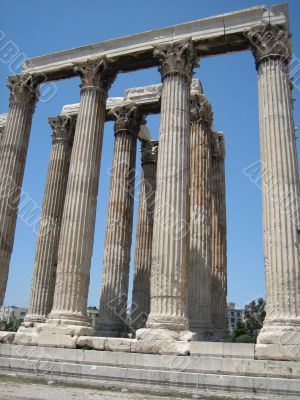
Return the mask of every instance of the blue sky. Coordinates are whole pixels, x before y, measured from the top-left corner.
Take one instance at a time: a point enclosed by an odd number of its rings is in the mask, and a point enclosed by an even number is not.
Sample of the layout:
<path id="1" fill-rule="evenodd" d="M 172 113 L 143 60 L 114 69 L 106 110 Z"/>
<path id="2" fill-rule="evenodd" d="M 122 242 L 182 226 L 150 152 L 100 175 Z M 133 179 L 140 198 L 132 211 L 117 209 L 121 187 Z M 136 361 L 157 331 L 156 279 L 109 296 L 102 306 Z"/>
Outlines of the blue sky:
<path id="1" fill-rule="evenodd" d="M 250 51 L 202 59 L 195 76 L 201 79 L 207 97 L 214 109 L 214 125 L 216 130 L 224 131 L 226 143 L 227 215 L 228 227 L 228 299 L 242 305 L 264 294 L 264 278 L 262 238 L 261 191 L 243 174 L 243 170 L 259 160 L 259 140 L 256 72 L 253 57 Z M 152 0 L 148 2 L 135 0 L 109 2 L 93 0 L 86 1 L 72 0 L 44 2 L 33 0 L 26 1 L 0 0 L 0 30 L 4 32 L 7 41 L 12 40 L 28 58 L 35 56 L 184 22 L 257 5 L 256 0 L 212 0 L 208 1 L 192 0 Z M 37 204 L 41 206 L 51 145 L 51 131 L 47 121 L 48 117 L 59 114 L 63 105 L 79 102 L 79 78 L 57 82 L 58 93 L 50 102 L 38 104 L 33 121 L 23 188 Z M 27 306 L 35 249 L 36 233 L 19 218 L 17 227 L 5 304 Z M 108 171 L 111 166 L 113 147 L 113 123 L 107 123 L 105 127 L 93 257 L 92 261 L 89 305 L 98 305 L 99 301 L 102 262 L 109 183 Z M 122 96 L 126 88 L 161 82 L 157 68 L 145 70 L 119 75 L 110 92 L 110 96 Z M 300 5 L 298 0 L 288 0 L 294 55 L 300 59 L 300 37 L 299 33 Z M 5 80 L 11 74 L 7 64 L 0 62 L 0 113 L 7 112 L 9 96 Z M 154 139 L 158 137 L 159 116 L 148 117 L 148 123 Z M 295 124 L 299 126 L 300 114 L 299 104 L 300 94 L 295 88 Z M 281 2 L 265 0 L 264 4 L 269 5 Z M 135 229 L 133 235 L 132 260 L 133 265 Z M 134 227 L 136 223 L 137 205 L 136 201 Z M 298 77 L 300 87 L 300 71 Z M 139 173 L 139 157 L 137 163 Z"/>

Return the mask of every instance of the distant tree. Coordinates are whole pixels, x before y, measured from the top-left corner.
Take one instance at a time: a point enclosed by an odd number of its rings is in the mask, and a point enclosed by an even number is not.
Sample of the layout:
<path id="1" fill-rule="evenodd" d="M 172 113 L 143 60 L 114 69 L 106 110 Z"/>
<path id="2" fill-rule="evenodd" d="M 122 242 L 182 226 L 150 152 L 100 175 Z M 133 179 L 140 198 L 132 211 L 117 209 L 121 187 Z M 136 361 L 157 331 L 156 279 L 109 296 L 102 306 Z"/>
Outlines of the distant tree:
<path id="1" fill-rule="evenodd" d="M 236 343 L 253 343 L 253 339 L 250 335 L 246 334 L 245 334 L 238 336 L 235 340 Z"/>
<path id="2" fill-rule="evenodd" d="M 13 320 L 7 324 L 6 325 L 6 329 L 4 330 L 12 332 L 16 332 L 20 326 L 21 326 L 22 322 L 21 320 Z"/>
<path id="3" fill-rule="evenodd" d="M 233 332 L 233 341 L 236 342 L 238 338 L 238 337 L 242 336 L 247 335 L 247 331 L 245 325 L 242 321 L 237 321 L 236 325 Z"/>
<path id="4" fill-rule="evenodd" d="M 260 297 L 257 301 L 255 300 L 251 301 L 247 306 L 246 304 L 244 311 L 245 325 L 247 333 L 252 338 L 253 342 L 256 342 L 258 331 L 262 328 L 265 317 L 266 316 L 265 307 L 266 304 L 264 299 Z"/>

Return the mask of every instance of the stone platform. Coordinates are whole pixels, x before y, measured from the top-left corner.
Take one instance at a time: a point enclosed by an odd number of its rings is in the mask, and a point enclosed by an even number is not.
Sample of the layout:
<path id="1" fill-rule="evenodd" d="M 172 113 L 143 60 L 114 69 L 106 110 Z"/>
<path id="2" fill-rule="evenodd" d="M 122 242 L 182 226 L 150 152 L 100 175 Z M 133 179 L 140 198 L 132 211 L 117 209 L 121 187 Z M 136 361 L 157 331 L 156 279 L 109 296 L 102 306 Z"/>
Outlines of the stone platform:
<path id="1" fill-rule="evenodd" d="M 300 399 L 300 362 L 254 360 L 254 346 L 238 344 L 210 344 L 198 342 L 193 342 L 191 346 L 191 356 L 185 356 L 144 354 L 120 351 L 101 351 L 78 349 L 70 349 L 4 344 L 0 344 L 0 374 L 39 379 L 45 381 L 64 382 L 70 384 L 106 388 L 126 388 L 130 391 L 138 391 L 183 396 L 191 396 L 195 398 L 255 400 L 270 399 Z"/>

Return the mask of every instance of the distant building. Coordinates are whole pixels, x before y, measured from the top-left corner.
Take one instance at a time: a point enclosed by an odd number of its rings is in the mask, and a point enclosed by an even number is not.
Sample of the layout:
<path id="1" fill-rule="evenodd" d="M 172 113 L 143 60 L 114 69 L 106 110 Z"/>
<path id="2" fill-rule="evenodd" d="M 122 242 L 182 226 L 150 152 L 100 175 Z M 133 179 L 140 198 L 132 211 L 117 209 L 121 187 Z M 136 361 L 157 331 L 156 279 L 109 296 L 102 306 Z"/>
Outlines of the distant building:
<path id="1" fill-rule="evenodd" d="M 244 322 L 244 309 L 242 308 L 236 308 L 236 304 L 234 302 L 230 302 L 229 304 L 228 302 L 228 327 L 230 332 L 233 332 L 236 325 L 238 321 Z"/>
<path id="2" fill-rule="evenodd" d="M 3 305 L 0 309 L 0 321 L 3 321 L 7 323 L 7 324 L 14 321 L 23 321 L 25 316 L 27 313 L 27 309 L 25 308 L 20 308 L 15 306 L 11 306 L 5 307 Z"/>
<path id="3" fill-rule="evenodd" d="M 90 320 L 92 327 L 95 327 L 96 318 L 100 317 L 99 316 L 99 309 L 96 307 L 88 307 L 87 310 L 87 315 Z"/>

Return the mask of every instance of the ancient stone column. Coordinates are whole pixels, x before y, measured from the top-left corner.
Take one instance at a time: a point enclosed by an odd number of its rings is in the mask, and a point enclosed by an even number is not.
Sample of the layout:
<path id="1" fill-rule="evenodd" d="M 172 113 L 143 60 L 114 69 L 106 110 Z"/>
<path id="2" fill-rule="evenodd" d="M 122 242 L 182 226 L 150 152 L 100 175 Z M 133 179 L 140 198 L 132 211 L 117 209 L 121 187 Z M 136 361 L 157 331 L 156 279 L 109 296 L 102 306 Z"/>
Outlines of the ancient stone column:
<path id="1" fill-rule="evenodd" d="M 124 336 L 128 330 L 126 310 L 127 312 L 127 304 L 130 258 L 132 235 L 134 192 L 135 181 L 136 147 L 137 137 L 143 118 L 137 107 L 133 103 L 115 108 L 111 112 L 115 118 L 115 124 L 114 128 L 115 138 L 113 161 L 111 173 L 110 189 L 107 221 L 102 276 L 102 286 L 100 302 L 99 318 L 96 324 L 97 334 L 101 336 Z"/>
<path id="2" fill-rule="evenodd" d="M 188 330 L 187 307 L 189 246 L 189 147 L 190 143 L 189 136 L 190 85 L 193 68 L 197 59 L 191 42 L 169 45 L 162 49 L 156 49 L 153 54 L 159 59 L 163 85 L 162 92 L 159 149 L 157 167 L 157 185 L 155 201 L 151 275 L 151 299 L 150 312 L 147 322 L 147 328 L 154 329 L 160 328 L 167 332 L 174 331 L 178 332 Z"/>
<path id="3" fill-rule="evenodd" d="M 211 318 L 211 273 L 212 251 L 211 245 L 212 233 L 211 206 L 211 168 L 212 164 L 211 155 L 212 123 L 213 116 L 211 107 L 207 100 L 203 94 L 192 95 L 190 110 L 190 239 L 189 262 L 189 286 L 188 295 L 189 305 L 188 309 L 189 313 L 189 324 L 190 330 L 196 334 L 194 339 L 201 340 L 211 340 L 213 335 L 213 328 Z"/>
<path id="4" fill-rule="evenodd" d="M 134 278 L 132 296 L 131 321 L 131 326 L 134 331 L 145 326 L 148 315 L 150 311 L 150 292 L 151 270 L 153 227 L 156 185 L 156 172 L 158 148 L 158 141 L 142 141 L 141 146 L 141 172 L 138 217 L 135 248 L 134 271 Z"/>
<path id="5" fill-rule="evenodd" d="M 218 340 L 222 341 L 228 339 L 227 318 L 227 236 L 226 213 L 225 167 L 225 154 L 224 135 L 220 132 L 213 132 L 212 139 L 212 157 L 211 180 L 211 196 L 212 218 L 212 257 L 211 264 L 212 268 L 211 287 L 211 306 L 212 320 L 214 328 L 214 340 Z"/>
<path id="6" fill-rule="evenodd" d="M 111 68 L 105 58 L 100 60 L 90 61 L 85 64 L 75 67 L 75 71 L 79 74 L 82 80 L 79 109 L 70 164 L 58 253 L 58 262 L 53 307 L 46 324 L 52 324 L 62 327 L 61 332 L 69 335 L 84 334 L 90 334 L 94 332 L 90 325 L 89 320 L 86 314 L 91 260 L 93 244 L 97 198 L 102 144 L 103 130 L 105 115 L 107 92 L 114 78 Z M 71 341 L 66 338 L 56 338 L 55 343 L 61 345 L 72 346 Z M 69 329 L 64 329 L 63 325 L 69 325 Z M 45 327 L 46 332 L 50 327 Z M 48 343 L 52 343 L 50 337 Z M 59 332 L 56 328 L 55 333 Z"/>
<path id="7" fill-rule="evenodd" d="M 290 42 L 288 32 L 277 26 L 267 25 L 254 29 L 248 34 L 257 65 L 258 77 L 259 108 L 260 126 L 263 217 L 266 287 L 267 316 L 262 329 L 258 337 L 258 344 L 256 348 L 256 356 L 260 358 L 290 360 L 300 360 L 300 256 L 299 234 L 300 230 L 299 209 L 299 178 L 295 138 L 295 128 L 293 118 L 293 106 L 291 88 L 291 82 L 289 78 Z"/>
<path id="8" fill-rule="evenodd" d="M 1 143 L 0 166 L 1 175 L 0 184 L 0 306 L 3 304 L 7 283 L 11 255 L 13 247 L 14 238 L 20 195 L 22 185 L 31 126 L 32 118 L 38 96 L 38 87 L 37 83 L 31 76 L 25 75 L 9 77 L 8 82 L 8 86 L 10 90 L 10 99 L 9 110 L 5 130 L 5 134 Z"/>
<path id="9" fill-rule="evenodd" d="M 2 138 L 3 140 L 5 126 L 1 126 L 0 129 L 0 145 L 1 147 Z"/>
<path id="10" fill-rule="evenodd" d="M 44 195 L 40 225 L 37 240 L 36 250 L 29 305 L 28 313 L 25 318 L 24 326 L 32 326 L 38 322 L 44 322 L 52 308 L 54 291 L 55 286 L 59 239 L 69 170 L 70 160 L 75 128 L 76 117 L 61 115 L 57 117 L 50 117 L 49 122 L 53 130 L 52 141 L 52 146 Z"/>

